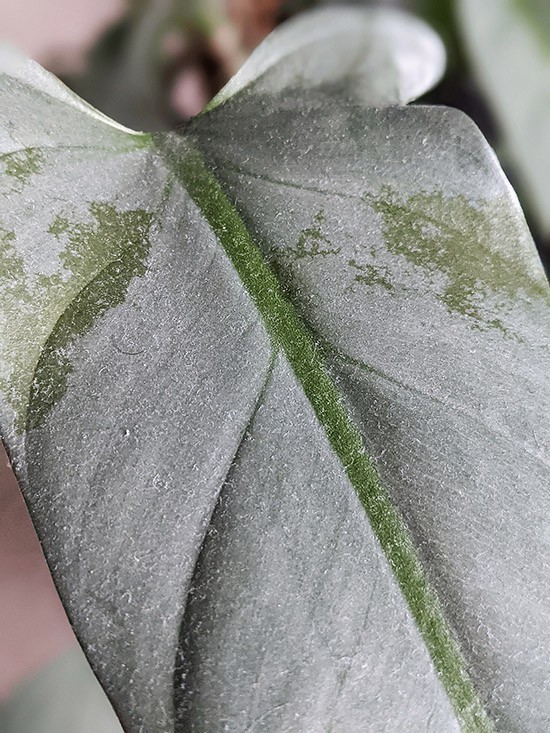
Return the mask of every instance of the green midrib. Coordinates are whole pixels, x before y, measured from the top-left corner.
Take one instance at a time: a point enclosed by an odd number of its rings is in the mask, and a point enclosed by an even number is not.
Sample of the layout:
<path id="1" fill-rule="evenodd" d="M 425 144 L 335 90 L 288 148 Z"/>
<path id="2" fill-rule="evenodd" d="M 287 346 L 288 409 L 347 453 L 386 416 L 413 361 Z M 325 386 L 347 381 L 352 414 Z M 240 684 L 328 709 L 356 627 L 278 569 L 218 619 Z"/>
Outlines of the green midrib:
<path id="1" fill-rule="evenodd" d="M 293 304 L 286 296 L 278 279 L 266 262 L 240 216 L 205 163 L 201 153 L 187 142 L 173 136 L 159 137 L 155 139 L 161 154 L 199 208 L 223 247 L 245 287 L 262 316 L 272 339 L 284 352 L 362 504 L 421 633 L 444 687 L 464 730 L 469 732 L 492 731 L 493 727 L 466 671 L 465 661 L 446 621 L 440 604 L 420 561 L 408 531 L 379 479 L 376 469 L 366 453 L 361 435 L 350 419 L 337 389 L 328 375 L 319 349 Z"/>

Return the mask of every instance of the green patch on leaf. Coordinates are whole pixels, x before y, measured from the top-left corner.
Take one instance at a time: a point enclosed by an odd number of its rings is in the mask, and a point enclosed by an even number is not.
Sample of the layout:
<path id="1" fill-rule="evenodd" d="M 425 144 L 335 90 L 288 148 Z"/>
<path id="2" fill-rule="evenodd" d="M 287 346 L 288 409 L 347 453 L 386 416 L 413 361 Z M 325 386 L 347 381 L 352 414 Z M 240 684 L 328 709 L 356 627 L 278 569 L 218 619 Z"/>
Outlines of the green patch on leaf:
<path id="1" fill-rule="evenodd" d="M 49 230 L 58 237 L 66 236 L 71 245 L 60 258 L 68 269 L 77 268 L 83 258 L 98 251 L 115 256 L 76 296 L 60 317 L 42 351 L 32 383 L 27 420 L 27 430 L 40 426 L 51 409 L 61 398 L 67 389 L 67 380 L 72 368 L 67 353 L 67 348 L 75 336 L 85 334 L 104 313 L 124 301 L 132 277 L 141 276 L 146 272 L 145 262 L 150 246 L 149 233 L 153 215 L 140 209 L 127 212 L 118 212 L 108 204 L 92 204 L 90 208 L 95 220 L 94 224 L 82 224 L 72 225 L 63 217 L 56 217 Z"/>
<path id="2" fill-rule="evenodd" d="M 296 247 L 290 248 L 286 251 L 293 254 L 296 259 L 311 258 L 320 256 L 325 257 L 329 255 L 337 255 L 342 249 L 332 247 L 331 243 L 327 236 L 323 234 L 322 227 L 325 221 L 325 217 L 323 211 L 318 211 L 314 218 L 312 226 L 304 229 L 301 232 Z"/>
<path id="3" fill-rule="evenodd" d="M 463 196 L 446 197 L 441 193 L 417 193 L 403 200 L 390 186 L 385 186 L 379 195 L 365 194 L 364 201 L 382 216 L 382 227 L 387 247 L 392 253 L 402 255 L 411 263 L 424 269 L 433 276 L 444 275 L 444 281 L 438 296 L 450 311 L 469 317 L 479 329 L 495 328 L 508 333 L 502 322 L 486 310 L 482 303 L 493 296 L 503 313 L 523 294 L 529 298 L 550 301 L 545 280 L 534 280 L 521 261 L 502 253 L 502 245 L 517 228 L 508 202 L 487 202 L 474 205 Z"/>
<path id="4" fill-rule="evenodd" d="M 353 259 L 348 260 L 349 267 L 356 271 L 354 278 L 354 282 L 368 286 L 377 285 L 384 287 L 388 291 L 394 290 L 394 286 L 386 274 L 381 268 L 369 263 L 360 263 Z"/>
<path id="5" fill-rule="evenodd" d="M 20 274 L 22 265 L 20 259 L 15 256 L 15 249 L 14 245 L 15 237 L 15 233 L 5 228 L 0 225 L 0 271 L 2 277 L 15 282 Z"/>
<path id="6" fill-rule="evenodd" d="M 44 156 L 42 151 L 38 148 L 27 148 L 22 150 L 7 154 L 1 157 L 4 165 L 3 173 L 15 179 L 21 183 L 25 183 L 34 175 L 40 172 L 43 164 Z"/>
<path id="7" fill-rule="evenodd" d="M 49 409 L 64 392 L 68 366 L 59 367 L 50 373 L 41 371 L 32 389 L 32 406 L 26 408 L 37 362 L 52 364 L 51 344 L 46 347 L 45 356 L 40 351 L 54 330 L 55 344 L 66 346 L 73 334 L 84 332 L 100 314 L 121 301 L 132 276 L 143 273 L 143 263 L 148 251 L 152 214 L 139 209 L 122 213 L 107 203 L 92 203 L 89 208 L 92 221 L 72 224 L 68 218 L 57 215 L 47 231 L 60 243 L 59 266 L 52 274 L 36 274 L 28 267 L 25 255 L 18 250 L 16 233 L 0 228 L 0 311 L 6 316 L 0 327 L 2 341 L 10 358 L 9 365 L 1 363 L 0 390 L 7 398 L 16 416 L 16 430 L 23 431 L 29 418 L 31 427 L 37 425 Z M 36 242 L 33 256 L 39 257 L 41 248 L 49 245 L 49 240 Z M 94 281 L 94 297 L 87 296 L 87 285 Z M 60 351 L 56 356 L 59 365 L 64 364 Z"/>

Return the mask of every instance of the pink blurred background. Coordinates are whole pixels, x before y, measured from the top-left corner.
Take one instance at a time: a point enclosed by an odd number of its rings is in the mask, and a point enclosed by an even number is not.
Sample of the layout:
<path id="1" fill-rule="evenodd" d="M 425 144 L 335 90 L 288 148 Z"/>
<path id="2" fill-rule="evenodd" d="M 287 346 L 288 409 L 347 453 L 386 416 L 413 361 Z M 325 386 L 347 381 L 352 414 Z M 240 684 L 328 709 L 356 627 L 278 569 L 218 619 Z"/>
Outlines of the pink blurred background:
<path id="1" fill-rule="evenodd" d="M 84 65 L 86 52 L 101 33 L 123 15 L 126 7 L 125 0 L 16 0 L 0 0 L 0 37 L 16 45 L 24 52 L 42 64 L 58 72 L 80 70 Z"/>

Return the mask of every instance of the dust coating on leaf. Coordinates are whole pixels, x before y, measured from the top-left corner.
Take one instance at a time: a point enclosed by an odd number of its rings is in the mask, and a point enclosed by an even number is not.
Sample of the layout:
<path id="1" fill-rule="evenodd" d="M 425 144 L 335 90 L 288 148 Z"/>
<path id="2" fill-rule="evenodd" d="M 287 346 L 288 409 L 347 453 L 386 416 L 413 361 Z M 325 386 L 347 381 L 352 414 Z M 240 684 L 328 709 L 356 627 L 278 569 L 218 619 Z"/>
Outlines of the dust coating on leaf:
<path id="1" fill-rule="evenodd" d="M 107 203 L 93 203 L 89 206 L 92 222 L 72 223 L 67 217 L 57 215 L 47 231 L 63 244 L 56 272 L 30 276 L 26 269 L 24 255 L 18 252 L 16 233 L 0 229 L 0 311 L 5 315 L 0 327 L 8 360 L 0 365 L 0 392 L 4 393 L 16 416 L 16 429 L 20 432 L 24 430 L 27 418 L 32 413 L 32 425 L 37 424 L 64 391 L 68 368 L 63 361 L 63 355 L 59 351 L 55 368 L 51 353 L 46 361 L 52 371 L 40 372 L 38 382 L 33 388 L 32 410 L 27 405 L 34 373 L 42 347 L 55 327 L 58 348 L 68 343 L 72 333 L 82 332 L 91 326 L 95 318 L 122 299 L 132 275 L 142 273 L 142 263 L 148 251 L 152 214 L 140 209 L 121 213 Z M 86 287 L 93 279 L 95 295 L 86 301 Z M 97 274 L 104 270 L 104 276 L 97 281 Z M 64 332 L 65 340 L 60 339 L 60 331 Z"/>
<path id="2" fill-rule="evenodd" d="M 545 282 L 535 279 L 520 261 L 505 255 L 502 251 L 502 245 L 517 228 L 508 202 L 484 202 L 474 205 L 463 196 L 446 197 L 440 192 L 428 194 L 423 192 L 402 199 L 390 186 L 384 186 L 379 195 L 365 193 L 364 201 L 382 217 L 382 229 L 388 251 L 404 256 L 408 261 L 435 276 L 442 273 L 447 280 L 437 295 L 450 311 L 469 317 L 480 330 L 492 328 L 509 333 L 502 321 L 486 311 L 482 304 L 490 297 L 496 296 L 499 308 L 503 313 L 521 296 L 546 302 L 550 300 Z"/>

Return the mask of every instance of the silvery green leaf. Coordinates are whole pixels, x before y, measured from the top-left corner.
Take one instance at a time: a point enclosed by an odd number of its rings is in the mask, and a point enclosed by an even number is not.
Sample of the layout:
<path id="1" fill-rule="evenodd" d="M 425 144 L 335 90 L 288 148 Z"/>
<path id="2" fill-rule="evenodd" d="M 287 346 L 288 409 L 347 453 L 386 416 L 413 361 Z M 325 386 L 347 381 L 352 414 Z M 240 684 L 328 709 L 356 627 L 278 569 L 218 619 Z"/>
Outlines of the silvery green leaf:
<path id="1" fill-rule="evenodd" d="M 369 106 L 408 102 L 418 97 L 433 86 L 442 76 L 445 65 L 445 52 L 441 39 L 423 22 L 400 11 L 387 8 L 327 7 L 298 15 L 278 28 L 256 49 L 238 72 L 209 104 L 206 109 L 212 109 L 242 90 L 260 94 L 280 93 L 284 89 L 305 89 L 327 87 L 333 92 Z"/>
<path id="2" fill-rule="evenodd" d="M 548 288 L 516 198 L 482 136 L 459 112 L 440 108 L 370 107 L 317 88 L 261 92 L 263 76 L 176 135 L 136 136 L 64 104 L 65 91 L 42 73 L 49 96 L 29 90 L 30 68 L 0 77 L 5 145 L 42 149 L 43 135 L 49 144 L 40 163 L 7 159 L 0 209 L 6 254 L 1 285 L 2 429 L 64 604 L 93 668 L 127 731 L 434 731 L 543 730 L 550 717 L 546 664 L 549 654 L 548 531 Z"/>
<path id="3" fill-rule="evenodd" d="M 458 6 L 464 38 L 481 85 L 492 107 L 504 136 L 505 151 L 517 173 L 538 225 L 546 234 L 550 232 L 550 5 L 544 0 L 489 0 L 480 3 L 473 0 L 460 0 Z"/>
<path id="4" fill-rule="evenodd" d="M 2 171 L 2 192 L 0 268 L 4 281 L 0 296 L 1 308 L 2 355 L 0 365 L 0 386 L 7 404 L 2 424 L 6 439 L 11 442 L 25 424 L 29 394 L 35 367 L 42 348 L 55 325 L 75 296 L 118 254 L 133 245 L 138 248 L 153 216 L 140 206 L 140 193 L 132 191 L 130 183 L 134 177 L 143 175 L 147 165 L 142 152 L 147 137 L 124 129 L 84 103 L 37 65 L 3 49 L 4 61 L 0 79 L 0 148 Z M 126 240 L 120 240 L 119 226 L 124 228 Z M 71 220 L 79 221 L 80 229 L 71 228 Z M 155 205 L 148 199 L 147 206 Z"/>
<path id="5" fill-rule="evenodd" d="M 543 730 L 550 717 L 547 670 L 549 591 L 546 576 L 548 546 L 549 350 L 549 288 L 516 200 L 491 150 L 469 120 L 454 110 L 416 107 L 381 110 L 331 107 L 325 99 L 297 114 L 298 97 L 266 101 L 259 113 L 253 100 L 223 109 L 196 123 L 195 134 L 207 161 L 312 331 L 389 493 L 404 515 L 467 659 L 469 671 L 498 730 Z M 224 569 L 210 586 L 206 600 L 193 596 L 190 629 L 212 608 L 223 618 L 223 601 L 239 576 L 231 574 L 231 555 L 223 544 Z M 204 640 L 191 633 L 194 659 L 208 660 L 226 625 L 218 624 Z M 221 566 L 219 529 L 205 555 L 205 577 Z M 237 627 L 232 638 L 245 632 Z"/>

